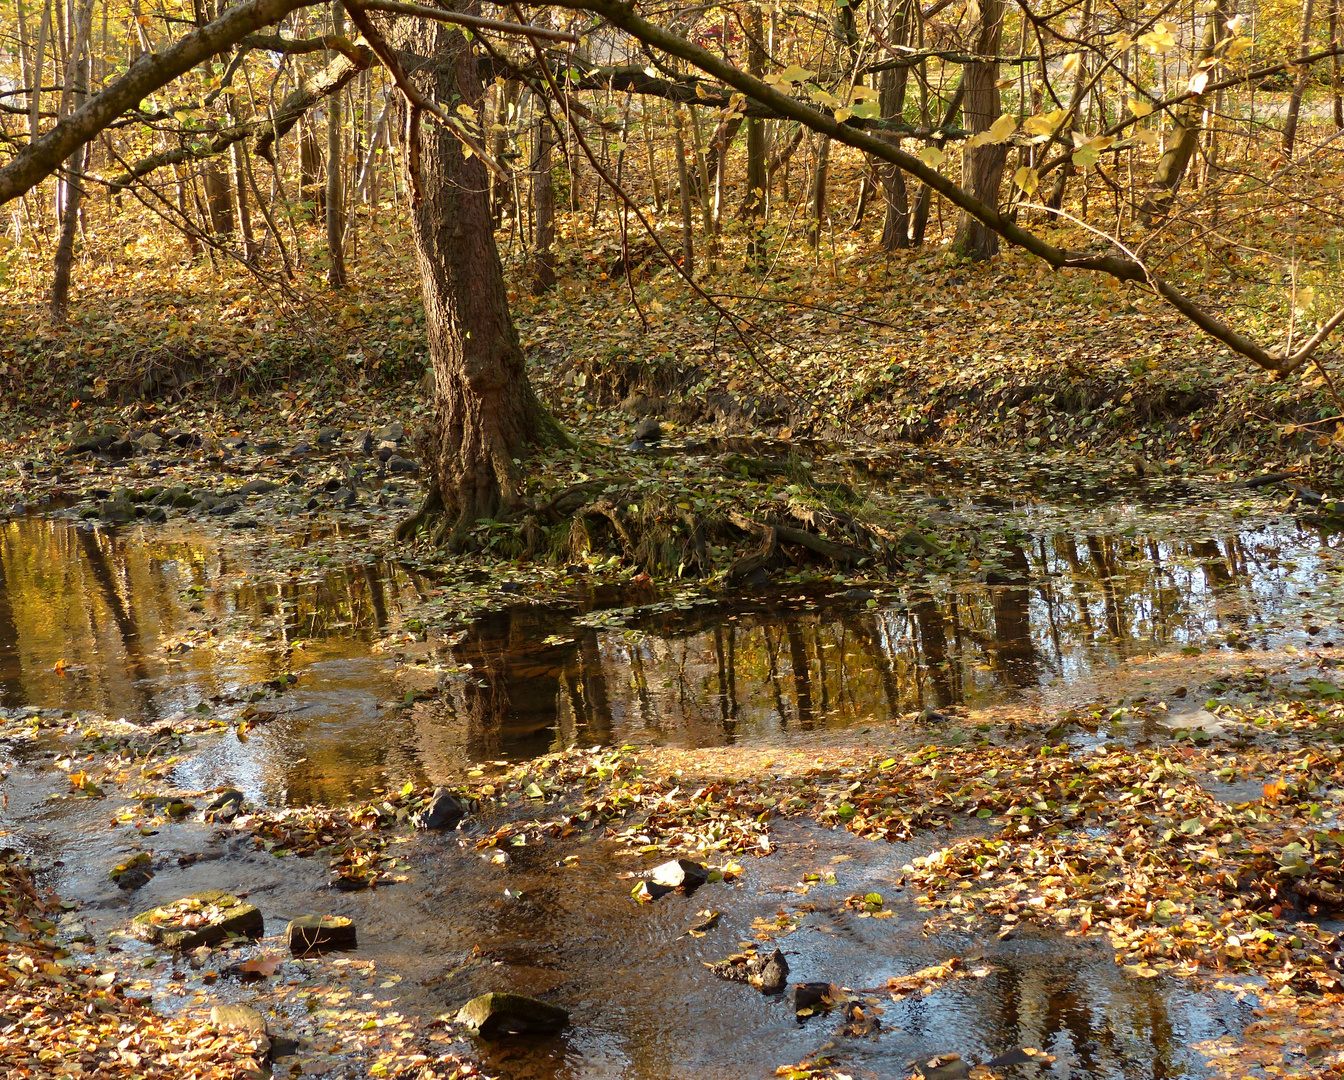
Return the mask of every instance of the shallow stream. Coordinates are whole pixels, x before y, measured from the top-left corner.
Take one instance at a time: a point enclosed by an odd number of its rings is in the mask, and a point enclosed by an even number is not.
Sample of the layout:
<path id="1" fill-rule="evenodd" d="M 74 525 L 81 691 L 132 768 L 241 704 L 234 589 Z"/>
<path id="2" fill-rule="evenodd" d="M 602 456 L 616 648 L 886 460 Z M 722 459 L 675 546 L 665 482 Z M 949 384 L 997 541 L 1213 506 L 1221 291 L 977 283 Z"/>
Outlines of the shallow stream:
<path id="1" fill-rule="evenodd" d="M 181 524 L 101 530 L 60 518 L 25 516 L 0 524 L 0 696 L 10 714 L 49 709 L 120 717 L 151 729 L 179 712 L 249 724 L 201 737 L 168 778 L 184 790 L 237 785 L 251 800 L 272 805 L 340 804 L 410 780 L 420 784 L 454 775 L 470 762 L 524 758 L 570 745 L 808 745 L 835 728 L 859 734 L 927 710 L 1008 711 L 1104 701 L 1114 672 L 1136 658 L 1170 661 L 1147 694 L 1177 702 L 1195 652 L 1344 647 L 1335 587 L 1344 552 L 1270 507 L 1250 516 L 1204 508 L 1185 516 L 1138 505 L 1083 510 L 1030 504 L 1012 510 L 993 570 L 852 592 L 849 586 L 795 583 L 724 603 L 575 577 L 563 603 L 544 606 L 501 592 L 497 610 L 442 637 L 414 633 L 442 582 L 397 561 L 307 562 L 277 573 L 274 538 Z M 476 1048 L 506 1077 L 762 1077 L 835 1041 L 833 1017 L 796 1021 L 785 1002 L 715 978 L 704 966 L 751 937 L 753 920 L 791 911 L 800 927 L 782 941 L 795 981 L 820 980 L 864 989 L 957 955 L 990 971 L 886 1006 L 878 1039 L 847 1038 L 835 1053 L 856 1076 L 907 1077 L 910 1063 L 949 1050 L 978 1061 L 1026 1045 L 1056 1057 L 1009 1075 L 1166 1078 L 1205 1075 L 1196 1042 L 1241 1032 L 1255 1001 L 1193 991 L 1173 981 L 1127 979 L 1101 942 L 1030 932 L 986 940 L 948 927 L 925 937 L 921 909 L 897 887 L 901 866 L 946 841 L 930 834 L 903 845 L 877 845 L 813 825 L 781 827 L 777 854 L 749 862 L 741 879 L 638 907 L 626 875 L 646 864 L 598 845 L 515 849 L 504 866 L 486 861 L 456 835 L 417 837 L 407 845 L 408 882 L 354 896 L 328 892 L 318 860 L 276 859 L 192 821 L 165 826 L 151 841 L 164 870 L 130 896 L 109 882 L 107 870 L 143 842 L 132 830 L 107 828 L 112 803 L 53 799 L 69 786 L 40 743 L 0 745 L 9 801 L 0 816 L 7 843 L 29 849 L 101 941 L 136 911 L 201 888 L 246 889 L 273 929 L 315 907 L 352 916 L 360 927 L 360 956 L 397 975 L 381 998 L 425 1019 L 489 989 L 546 995 L 574 1013 L 568 1035 L 537 1045 Z M 893 919 L 861 919 L 842 905 L 846 896 L 872 891 L 887 895 Z M 723 910 L 720 926 L 703 938 L 683 936 L 700 909 Z M 830 870 L 837 882 L 800 891 L 804 874 Z M 221 980 L 213 995 L 240 993 Z"/>

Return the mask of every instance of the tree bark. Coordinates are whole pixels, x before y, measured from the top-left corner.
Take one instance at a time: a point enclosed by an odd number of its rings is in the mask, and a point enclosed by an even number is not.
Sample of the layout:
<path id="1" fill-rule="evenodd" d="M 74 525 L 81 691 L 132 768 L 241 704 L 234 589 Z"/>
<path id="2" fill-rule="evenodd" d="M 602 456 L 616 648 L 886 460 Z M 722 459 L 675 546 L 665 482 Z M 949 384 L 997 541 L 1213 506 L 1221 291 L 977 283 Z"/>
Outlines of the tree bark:
<path id="1" fill-rule="evenodd" d="M 881 244 L 884 251 L 891 251 L 908 247 L 910 243 L 910 221 L 909 198 L 904 174 L 897 166 L 885 165 L 878 170 L 884 193 L 885 211 Z M 883 119 L 902 120 L 910 68 L 903 66 L 880 73 L 878 82 L 880 114 Z M 918 7 L 903 0 L 892 0 L 887 30 L 889 43 L 894 46 L 909 45 L 914 22 L 918 17 Z M 898 136 L 893 141 L 898 148 L 901 142 Z"/>
<path id="2" fill-rule="evenodd" d="M 767 174 L 765 122 L 757 117 L 745 120 L 747 126 L 746 149 L 747 153 L 746 190 L 741 213 L 748 227 L 747 263 L 764 270 L 765 251 L 763 228 L 765 222 Z M 764 44 L 764 28 L 762 14 L 758 4 L 749 4 L 746 19 L 748 72 L 759 79 L 765 74 L 766 55 Z"/>
<path id="3" fill-rule="evenodd" d="M 675 104 L 672 108 L 674 135 L 674 148 L 678 179 L 681 223 L 681 244 L 683 269 L 689 278 L 694 278 L 694 226 L 690 190 L 690 175 L 686 158 L 681 107 Z"/>
<path id="4" fill-rule="evenodd" d="M 988 60 L 966 65 L 963 76 L 965 126 L 976 134 L 990 128 L 1001 112 L 997 61 Z M 997 208 L 1002 175 L 1007 152 L 1006 145 L 990 145 L 964 149 L 962 188 L 986 205 Z M 968 212 L 960 215 L 953 246 L 973 259 L 987 259 L 998 252 L 998 234 Z M 976 26 L 975 55 L 994 56 L 999 53 L 1004 17 L 1002 0 L 981 0 Z"/>
<path id="5" fill-rule="evenodd" d="M 50 319 L 53 324 L 63 324 L 68 316 L 69 290 L 74 258 L 74 244 L 79 224 L 80 209 L 85 191 L 83 177 L 88 154 L 88 143 L 73 152 L 67 162 L 67 174 L 63 181 L 64 198 L 61 210 L 59 239 L 54 258 L 52 291 L 50 305 Z M 64 76 L 65 89 L 62 93 L 60 111 L 63 115 L 80 104 L 87 91 L 89 64 L 87 43 L 93 9 L 93 0 L 87 0 L 84 13 L 80 20 L 67 69 Z"/>
<path id="6" fill-rule="evenodd" d="M 1142 223 L 1148 225 L 1168 211 L 1183 180 L 1198 143 L 1204 101 L 1202 96 L 1192 99 L 1173 111 L 1173 131 L 1157 164 L 1149 192 L 1140 208 L 1139 216 Z M 1196 66 L 1211 55 L 1222 36 L 1220 31 L 1226 20 L 1226 0 L 1219 0 L 1218 6 L 1207 17 L 1200 49 L 1195 58 Z"/>
<path id="7" fill-rule="evenodd" d="M 342 179 L 342 169 L 344 158 L 341 92 L 337 92 L 330 97 L 328 104 L 328 138 L 325 221 L 329 262 L 327 280 L 330 287 L 340 289 L 344 287 L 347 279 L 344 254 L 344 203 Z M 339 36 L 343 33 L 344 9 L 340 0 L 332 0 L 331 11 L 334 35 Z"/>
<path id="8" fill-rule="evenodd" d="M 476 522 L 521 507 L 516 461 L 533 445 L 566 443 L 568 439 L 538 401 L 526 373 L 524 356 L 509 309 L 502 267 L 494 237 L 487 170 L 478 156 L 466 157 L 457 137 L 440 124 L 410 127 L 408 142 L 409 169 L 419 168 L 419 198 L 412 210 L 412 231 L 418 257 L 430 355 L 435 375 L 434 417 L 427 448 L 432 476 L 425 512 L 442 507 L 451 519 L 446 537 L 451 548 L 462 548 Z M 457 27 L 437 22 L 401 17 L 395 24 L 393 42 L 400 51 L 429 59 L 408 74 L 419 91 L 451 113 L 464 103 L 481 115 L 483 93 L 470 45 Z M 456 7 L 470 13 L 473 3 Z"/>
<path id="9" fill-rule="evenodd" d="M 1311 72 L 1304 64 L 1295 75 L 1283 132 L 1283 148 L 1286 157 L 1292 157 L 1297 131 L 1301 101 Z M 1299 35 L 1299 56 L 1304 57 L 1310 55 L 1310 42 L 1311 28 L 1314 10 L 1314 0 L 1302 0 L 1301 21 Z"/>
<path id="10" fill-rule="evenodd" d="M 1344 129 L 1344 85 L 1341 81 L 1341 57 L 1337 54 L 1331 57 L 1331 95 L 1333 103 L 1333 118 L 1337 129 Z M 1340 0 L 1333 0 L 1329 18 L 1329 37 L 1332 42 L 1339 41 Z"/>
<path id="11" fill-rule="evenodd" d="M 809 246 L 815 249 L 819 246 L 827 205 L 827 187 L 829 168 L 830 138 L 822 135 L 818 141 L 816 156 L 809 192 L 810 207 L 806 233 L 806 238 Z"/>
<path id="12" fill-rule="evenodd" d="M 534 295 L 540 295 L 554 286 L 556 278 L 552 247 L 554 240 L 555 196 L 552 172 L 552 150 L 555 140 L 550 124 L 543 118 L 537 123 L 536 154 L 532 183 L 533 218 L 535 232 L 532 289 Z"/>

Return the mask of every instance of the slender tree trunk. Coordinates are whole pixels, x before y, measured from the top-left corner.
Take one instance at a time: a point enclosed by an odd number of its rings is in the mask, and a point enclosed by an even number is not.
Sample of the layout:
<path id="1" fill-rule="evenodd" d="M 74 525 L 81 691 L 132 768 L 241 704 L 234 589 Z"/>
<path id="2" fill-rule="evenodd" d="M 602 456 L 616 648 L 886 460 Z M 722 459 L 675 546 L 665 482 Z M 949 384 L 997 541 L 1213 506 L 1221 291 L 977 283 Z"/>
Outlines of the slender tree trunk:
<path id="1" fill-rule="evenodd" d="M 328 139 L 326 193 L 326 231 L 329 263 L 327 278 L 329 286 L 335 289 L 343 288 L 346 283 L 343 213 L 342 166 L 344 157 L 343 144 L 342 100 L 340 91 L 330 96 L 328 104 Z M 343 31 L 344 10 L 341 0 L 333 0 L 331 7 L 333 34 L 340 35 Z"/>
<path id="2" fill-rule="evenodd" d="M 1173 129 L 1155 169 L 1149 192 L 1140 208 L 1139 216 L 1142 223 L 1148 225 L 1168 211 L 1183 180 L 1198 143 L 1201 121 L 1205 106 L 1203 96 L 1192 99 L 1173 111 Z M 1201 46 L 1195 58 L 1196 66 L 1211 55 L 1221 37 L 1226 18 L 1226 0 L 1219 0 L 1217 8 L 1207 15 Z"/>
<path id="3" fill-rule="evenodd" d="M 741 216 L 748 224 L 747 263 L 764 270 L 765 251 L 763 228 L 765 223 L 767 174 L 765 121 L 755 118 L 746 120 L 747 136 L 746 191 L 742 206 Z M 763 37 L 764 29 L 762 14 L 758 4 L 749 4 L 746 17 L 748 70 L 751 75 L 760 78 L 764 76 L 766 59 Z"/>
<path id="4" fill-rule="evenodd" d="M 550 124 L 543 118 L 537 122 L 536 149 L 536 160 L 533 167 L 532 190 L 533 216 L 535 234 L 532 290 L 534 295 L 540 295 L 554 286 L 556 279 L 552 247 L 554 240 L 555 195 L 552 173 L 552 150 L 555 140 Z"/>
<path id="5" fill-rule="evenodd" d="M 827 186 L 829 167 L 830 138 L 822 135 L 819 140 L 809 192 L 810 205 L 806 236 L 809 246 L 815 249 L 819 244 L 827 208 Z"/>
<path id="6" fill-rule="evenodd" d="M 910 211 L 905 174 L 895 166 L 887 165 L 877 170 L 883 189 L 885 208 L 881 245 L 884 250 L 889 251 L 909 247 Z M 903 117 L 909 74 L 908 66 L 881 72 L 878 86 L 881 118 L 899 121 Z M 901 0 L 892 0 L 887 30 L 889 42 L 894 46 L 908 45 L 919 13 L 918 5 Z M 896 136 L 893 141 L 899 148 L 901 140 Z"/>
<path id="7" fill-rule="evenodd" d="M 1337 54 L 1331 57 L 1331 94 L 1333 106 L 1333 118 L 1337 129 L 1344 129 L 1344 84 L 1341 80 L 1341 57 Z M 1333 0 L 1329 17 L 1329 37 L 1331 41 L 1338 43 L 1340 39 L 1340 0 Z"/>
<path id="8" fill-rule="evenodd" d="M 1070 140 L 1070 131 L 1079 129 L 1078 114 L 1087 85 L 1087 65 L 1083 53 L 1079 58 L 1080 62 L 1074 74 L 1074 83 L 1068 108 L 1073 116 L 1067 128 L 1058 135 L 1067 145 Z M 1049 211 L 1047 216 L 1053 220 L 1058 220 L 1058 212 L 1062 207 L 1068 179 L 1076 169 L 1071 161 L 1057 169 L 1050 191 L 1044 202 Z M 1091 13 L 1091 0 L 1084 0 L 1076 34 L 1079 39 L 1087 39 Z"/>
<path id="9" fill-rule="evenodd" d="M 1286 157 L 1292 157 L 1297 131 L 1301 102 L 1310 74 L 1309 68 L 1303 64 L 1295 76 L 1283 132 L 1283 147 Z M 1304 57 L 1310 54 L 1311 42 L 1311 28 L 1314 10 L 1314 0 L 1302 0 L 1302 7 L 1299 37 L 1299 56 Z"/>
<path id="10" fill-rule="evenodd" d="M 650 130 L 649 115 L 652 105 L 652 101 L 643 101 L 641 105 L 641 118 L 645 144 L 647 162 L 657 215 L 662 215 L 665 207 L 662 187 L 655 158 L 653 139 Z"/>
<path id="11" fill-rule="evenodd" d="M 300 156 L 300 200 L 310 204 L 310 215 L 314 223 L 325 216 L 325 187 L 320 178 L 321 167 L 321 154 L 312 119 L 305 116 L 301 121 L 301 131 L 299 144 Z"/>
<path id="12" fill-rule="evenodd" d="M 502 267 L 495 243 L 486 168 L 478 156 L 466 157 L 458 139 L 441 125 L 425 123 L 422 130 L 409 132 L 408 149 L 423 148 L 408 164 L 419 169 L 421 198 L 410 215 L 420 270 L 429 349 L 435 375 L 434 419 L 428 447 L 432 480 L 425 513 L 442 508 L 452 521 L 449 546 L 461 548 L 478 519 L 493 518 L 521 506 L 516 460 L 526 455 L 529 445 L 566 443 L 567 437 L 540 404 L 526 375 L 524 355 L 509 310 Z M 433 61 L 411 75 L 421 92 L 451 112 L 463 103 L 481 113 L 483 93 L 473 52 L 460 30 L 446 24 L 402 17 L 393 26 L 393 46 Z M 473 11 L 478 5 L 469 2 L 458 8 Z"/>
<path id="13" fill-rule="evenodd" d="M 508 146 L 508 126 L 513 122 L 521 86 L 519 80 L 509 80 L 496 89 L 495 124 L 501 129 L 494 133 L 492 141 L 492 152 L 497 162 L 503 163 Z M 492 173 L 490 177 L 492 188 L 492 201 L 495 224 L 497 228 L 511 206 L 513 184 L 497 177 Z"/>
<path id="14" fill-rule="evenodd" d="M 46 0 L 39 28 L 35 49 L 34 62 L 32 66 L 32 89 L 30 97 L 30 109 L 29 118 L 30 140 L 35 141 L 38 137 L 39 133 L 41 102 L 41 86 L 45 64 L 45 56 L 51 24 L 52 0 Z"/>
<path id="15" fill-rule="evenodd" d="M 690 189 L 690 176 L 686 158 L 682 115 L 679 106 L 673 104 L 674 148 L 678 179 L 681 225 L 681 242 L 683 269 L 688 277 L 694 277 L 694 225 Z"/>
<path id="16" fill-rule="evenodd" d="M 251 263 L 257 258 L 257 247 L 252 227 L 247 188 L 247 179 L 244 158 L 244 141 L 240 140 L 232 144 L 230 158 L 232 166 L 236 214 L 243 240 L 245 262 Z M 234 110 L 231 105 L 228 111 L 230 122 L 237 123 Z"/>
<path id="17" fill-rule="evenodd" d="M 212 233 L 218 236 L 231 236 L 234 230 L 233 203 L 229 177 L 220 157 L 213 157 L 202 166 L 202 176 Z"/>
<path id="18" fill-rule="evenodd" d="M 692 105 L 688 110 L 690 117 L 690 126 L 693 137 L 698 175 L 699 200 L 703 226 L 706 233 L 708 261 L 708 271 L 712 276 L 716 270 L 716 259 L 718 248 L 710 194 L 711 181 L 705 146 L 701 128 L 699 113 Z"/>
<path id="19" fill-rule="evenodd" d="M 64 181 L 65 195 L 60 215 L 61 229 L 54 260 L 50 313 L 52 324 L 63 324 L 68 316 L 70 283 L 74 259 L 74 244 L 79 225 L 80 210 L 85 190 L 83 176 L 91 142 L 87 143 L 67 159 L 67 175 Z M 69 54 L 70 61 L 66 68 L 59 112 L 63 117 L 80 106 L 86 94 L 89 75 L 88 40 L 94 0 L 87 0 L 84 13 L 80 19 Z"/>
<path id="20" fill-rule="evenodd" d="M 966 65 L 962 81 L 965 87 L 964 108 L 966 128 L 975 133 L 987 130 L 999 116 L 1001 111 L 997 61 L 989 60 Z M 1006 145 L 990 145 L 963 149 L 963 171 L 962 186 L 989 207 L 998 205 L 1003 168 L 1006 158 Z M 998 235 L 965 212 L 960 215 L 953 246 L 971 258 L 984 259 L 995 255 L 999 249 Z M 975 30 L 976 42 L 973 52 L 977 55 L 996 56 L 1000 47 L 1004 17 L 1003 0 L 982 0 Z"/>

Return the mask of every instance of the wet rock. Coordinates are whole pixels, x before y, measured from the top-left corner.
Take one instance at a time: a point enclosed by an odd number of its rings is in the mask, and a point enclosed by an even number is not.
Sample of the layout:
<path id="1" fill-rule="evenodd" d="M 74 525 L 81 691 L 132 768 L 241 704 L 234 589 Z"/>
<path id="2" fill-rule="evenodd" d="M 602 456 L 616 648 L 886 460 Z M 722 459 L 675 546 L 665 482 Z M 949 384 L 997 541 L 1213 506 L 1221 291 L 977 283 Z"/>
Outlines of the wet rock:
<path id="1" fill-rule="evenodd" d="M 229 436 L 220 440 L 221 446 L 232 451 L 238 451 L 244 448 L 247 444 L 246 438 L 242 436 Z"/>
<path id="2" fill-rule="evenodd" d="M 918 720 L 923 723 L 943 723 L 947 721 L 948 717 L 943 713 L 930 706 L 927 706 L 919 713 Z"/>
<path id="3" fill-rule="evenodd" d="M 319 429 L 317 436 L 317 441 L 319 445 L 328 446 L 336 442 L 340 437 L 340 429 L 329 426 L 324 426 Z"/>
<path id="4" fill-rule="evenodd" d="M 132 456 L 136 448 L 135 444 L 128 438 L 122 437 L 111 442 L 107 448 L 108 454 L 115 459 L 120 459 Z"/>
<path id="5" fill-rule="evenodd" d="M 394 443 L 399 443 L 405 436 L 405 428 L 403 424 L 399 422 L 392 422 L 379 429 L 376 433 L 376 438 L 381 441 L 390 441 Z"/>
<path id="6" fill-rule="evenodd" d="M 290 456 L 303 456 L 312 453 L 312 446 L 305 442 L 298 442 L 289 452 Z"/>
<path id="7" fill-rule="evenodd" d="M 109 875 L 121 890 L 132 891 L 141 888 L 152 879 L 151 856 L 148 852 L 140 852 L 112 869 Z"/>
<path id="8" fill-rule="evenodd" d="M 782 952 L 777 948 L 768 954 L 752 952 L 737 954 L 717 963 L 706 964 L 718 977 L 731 981 L 747 982 L 768 995 L 781 994 L 787 986 L 788 964 Z"/>
<path id="9" fill-rule="evenodd" d="M 366 890 L 372 885 L 372 878 L 348 872 L 339 874 L 329 880 L 328 886 L 333 889 L 344 892 L 353 892 Z"/>
<path id="10" fill-rule="evenodd" d="M 264 1017 L 257 1009 L 246 1005 L 221 1003 L 212 1007 L 210 1018 L 212 1025 L 219 1031 L 240 1031 L 251 1038 L 256 1054 L 263 1058 L 270 1056 L 272 1049 L 272 1044 Z"/>
<path id="11" fill-rule="evenodd" d="M 277 489 L 278 485 L 265 479 L 257 478 L 242 485 L 237 489 L 236 494 L 244 496 L 256 494 L 265 494 Z"/>
<path id="12" fill-rule="evenodd" d="M 286 927 L 285 936 L 287 944 L 293 955 L 298 957 L 331 950 L 353 949 L 357 947 L 356 927 L 351 919 L 335 916 L 305 916 L 292 920 Z"/>
<path id="13" fill-rule="evenodd" d="M 876 598 L 876 594 L 870 590 L 859 588 L 852 588 L 845 591 L 841 594 L 841 599 L 851 602 L 865 602 L 868 600 Z"/>
<path id="14" fill-rule="evenodd" d="M 917 1062 L 915 1068 L 917 1074 L 925 1080 L 966 1080 L 971 1074 L 970 1064 L 956 1054 L 943 1054 L 925 1061 Z"/>
<path id="15" fill-rule="evenodd" d="M 494 992 L 479 996 L 466 1003 L 456 1015 L 456 1021 L 488 1039 L 520 1035 L 546 1035 L 558 1032 L 569 1023 L 569 1014 L 563 1009 L 545 1002 L 519 994 Z"/>
<path id="16" fill-rule="evenodd" d="M 231 935 L 258 937 L 263 933 L 264 925 L 260 910 L 237 897 L 219 890 L 206 890 L 141 913 L 132 919 L 130 930 L 133 937 L 171 949 L 186 950 L 218 942 Z"/>
<path id="17" fill-rule="evenodd" d="M 434 792 L 429 803 L 412 817 L 412 822 L 417 828 L 428 829 L 446 829 L 455 828 L 460 821 L 471 813 L 473 808 L 470 800 L 464 799 L 439 786 Z"/>
<path id="18" fill-rule="evenodd" d="M 241 508 L 241 501 L 236 497 L 231 497 L 219 501 L 208 508 L 207 512 L 213 516 L 226 516 L 234 513 Z"/>
<path id="19" fill-rule="evenodd" d="M 794 1007 L 796 1015 L 807 1016 L 822 1011 L 845 999 L 844 993 L 835 984 L 827 982 L 808 982 L 794 985 Z"/>
<path id="20" fill-rule="evenodd" d="M 353 442 L 355 449 L 359 452 L 367 455 L 372 452 L 375 444 L 374 438 L 371 432 L 366 429 L 358 433 L 354 437 Z"/>
<path id="21" fill-rule="evenodd" d="M 282 448 L 282 443 L 276 440 L 267 438 L 255 444 L 255 449 L 262 453 L 271 453 Z"/>
<path id="22" fill-rule="evenodd" d="M 374 455 L 381 461 L 385 462 L 398 454 L 398 443 L 388 440 L 383 440 L 378 443 L 374 450 Z"/>
<path id="23" fill-rule="evenodd" d="M 411 460 L 398 455 L 394 455 L 387 460 L 387 467 L 389 472 L 398 473 L 415 473 L 419 471 L 419 465 Z"/>
<path id="24" fill-rule="evenodd" d="M 152 453 L 161 449 L 164 444 L 162 437 L 151 431 L 140 436 L 136 441 L 140 449 L 148 453 Z"/>
<path id="25" fill-rule="evenodd" d="M 646 874 L 648 880 L 656 884 L 672 888 L 682 887 L 690 890 L 703 884 L 707 881 L 709 870 L 704 865 L 685 859 L 675 859 L 656 866 Z"/>
<path id="26" fill-rule="evenodd" d="M 166 510 L 161 506 L 153 506 L 144 515 L 146 520 L 153 523 L 160 523 L 166 520 L 168 516 Z"/>
<path id="27" fill-rule="evenodd" d="M 102 501 L 99 506 L 99 516 L 104 520 L 114 524 L 126 523 L 134 519 L 136 512 L 130 493 L 127 489 L 122 488 L 117 491 L 112 498 Z"/>
<path id="28" fill-rule="evenodd" d="M 240 811 L 244 798 L 243 792 L 233 789 L 226 789 L 207 805 L 201 814 L 201 820 L 207 822 L 217 821 L 222 822 L 232 821 Z"/>
<path id="29" fill-rule="evenodd" d="M 644 443 L 655 443 L 661 441 L 663 434 L 663 429 L 657 419 L 650 417 L 641 421 L 634 427 L 633 436 L 636 441 Z"/>
<path id="30" fill-rule="evenodd" d="M 187 448 L 193 446 L 197 441 L 195 436 L 188 432 L 182 432 L 174 430 L 168 433 L 167 438 L 180 448 Z"/>

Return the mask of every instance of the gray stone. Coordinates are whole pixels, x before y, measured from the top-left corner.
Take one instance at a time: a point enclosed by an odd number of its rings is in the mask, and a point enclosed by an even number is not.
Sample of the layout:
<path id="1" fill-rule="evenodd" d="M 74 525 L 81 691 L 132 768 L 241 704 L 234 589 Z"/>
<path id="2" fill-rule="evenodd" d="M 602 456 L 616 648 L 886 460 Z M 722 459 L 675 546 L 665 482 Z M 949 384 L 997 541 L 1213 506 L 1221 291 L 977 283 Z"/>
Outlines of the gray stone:
<path id="1" fill-rule="evenodd" d="M 437 787 L 427 805 L 412 817 L 412 822 L 417 828 L 428 829 L 443 829 L 454 828 L 465 817 L 472 812 L 472 805 L 470 801 L 456 795 L 442 787 Z"/>
<path id="2" fill-rule="evenodd" d="M 511 1035 L 554 1034 L 569 1023 L 569 1014 L 563 1009 L 545 1002 L 519 994 L 494 992 L 482 995 L 466 1003 L 456 1015 L 456 1021 L 488 1039 L 506 1037 Z"/>
<path id="3" fill-rule="evenodd" d="M 354 448 L 361 453 L 366 454 L 372 453 L 375 443 L 374 437 L 370 431 L 365 430 L 356 434 L 353 439 Z"/>
<path id="4" fill-rule="evenodd" d="M 398 455 L 394 455 L 387 460 L 387 468 L 389 472 L 398 473 L 415 473 L 419 471 L 419 467 L 417 463 L 409 459 Z"/>
<path id="5" fill-rule="evenodd" d="M 336 442 L 340 437 L 340 429 L 329 426 L 324 426 L 319 429 L 317 436 L 317 441 L 319 445 L 330 445 Z"/>
<path id="6" fill-rule="evenodd" d="M 237 489 L 236 494 L 245 496 L 255 494 L 265 494 L 275 490 L 278 485 L 270 481 L 259 478 L 250 481 L 242 485 Z"/>
<path id="7" fill-rule="evenodd" d="M 255 444 L 255 449 L 260 452 L 265 453 L 269 453 L 281 448 L 282 444 L 274 439 L 265 439 Z"/>
<path id="8" fill-rule="evenodd" d="M 647 443 L 660 442 L 663 436 L 661 425 L 657 419 L 650 417 L 640 421 L 635 427 L 633 434 L 636 441 Z"/>
<path id="9" fill-rule="evenodd" d="M 228 822 L 237 816 L 245 797 L 242 792 L 235 789 L 227 789 L 221 793 L 206 806 L 202 813 L 202 821 L 208 822 L 215 821 Z"/>
<path id="10" fill-rule="evenodd" d="M 105 520 L 114 524 L 127 522 L 133 520 L 136 514 L 135 507 L 129 491 L 125 487 L 116 491 L 112 498 L 102 501 L 99 505 L 99 516 Z"/>
<path id="11" fill-rule="evenodd" d="M 136 441 L 138 446 L 143 450 L 151 453 L 160 450 L 164 444 L 164 440 L 158 435 L 151 431 L 140 436 Z"/>
<path id="12" fill-rule="evenodd" d="M 740 953 L 718 963 L 706 964 L 718 977 L 732 981 L 747 982 L 768 995 L 782 993 L 786 987 L 789 967 L 781 951 L 777 948 L 769 953 Z"/>
<path id="13" fill-rule="evenodd" d="M 306 455 L 312 452 L 312 446 L 305 442 L 298 442 L 289 452 L 290 456 L 301 456 Z"/>
<path id="14" fill-rule="evenodd" d="M 262 915 L 256 907 L 220 890 L 207 890 L 190 895 L 170 904 L 143 912 L 133 918 L 130 929 L 132 936 L 152 944 L 159 944 L 171 949 L 186 950 L 218 942 L 231 935 L 258 937 L 265 931 Z"/>
<path id="15" fill-rule="evenodd" d="M 249 1033 L 266 1033 L 266 1023 L 261 1013 L 255 1008 L 239 1004 L 218 1004 L 212 1007 L 210 1020 L 213 1026 L 221 1030 L 237 1030 Z"/>
<path id="16" fill-rule="evenodd" d="M 286 927 L 285 936 L 287 944 L 294 956 L 299 957 L 336 949 L 353 949 L 357 947 L 356 927 L 351 919 L 335 916 L 305 916 L 292 920 Z"/>
<path id="17" fill-rule="evenodd" d="M 230 450 L 240 450 L 247 445 L 247 441 L 245 437 L 241 436 L 229 436 L 220 440 L 220 445 Z"/>
<path id="18" fill-rule="evenodd" d="M 380 440 L 374 449 L 374 453 L 381 461 L 386 461 L 393 456 L 397 455 L 398 449 L 398 442 L 390 440 Z"/>
<path id="19" fill-rule="evenodd" d="M 376 438 L 381 441 L 390 441 L 396 443 L 401 441 L 405 436 L 405 428 L 403 424 L 399 422 L 392 422 L 379 429 L 376 433 Z"/>

